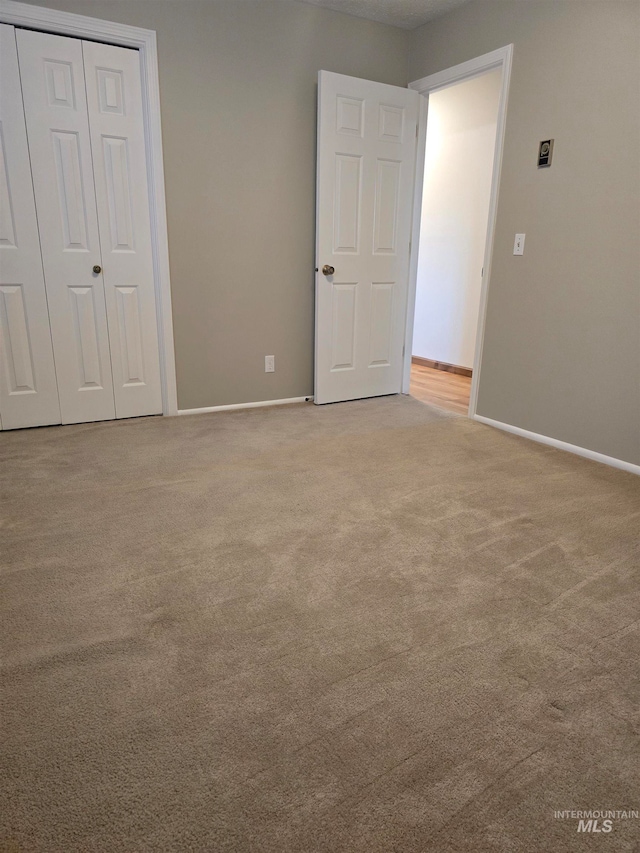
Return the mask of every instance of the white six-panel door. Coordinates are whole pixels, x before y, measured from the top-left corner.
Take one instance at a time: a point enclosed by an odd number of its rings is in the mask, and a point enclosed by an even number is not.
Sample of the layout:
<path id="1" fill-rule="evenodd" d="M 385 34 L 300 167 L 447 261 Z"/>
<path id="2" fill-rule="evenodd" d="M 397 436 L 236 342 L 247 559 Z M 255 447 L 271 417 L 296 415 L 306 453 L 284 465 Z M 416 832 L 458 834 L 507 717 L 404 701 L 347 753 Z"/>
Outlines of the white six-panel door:
<path id="1" fill-rule="evenodd" d="M 115 413 L 103 279 L 102 274 L 92 272 L 102 264 L 96 207 L 81 40 L 17 29 L 17 43 L 40 236 L 63 424 L 113 418 Z"/>
<path id="2" fill-rule="evenodd" d="M 326 403 L 396 393 L 401 391 L 404 332 L 409 269 L 409 258 L 419 94 L 411 90 L 323 71 L 319 72 L 317 205 L 315 403 Z M 334 274 L 323 274 L 325 265 L 335 269 Z"/>
<path id="3" fill-rule="evenodd" d="M 60 423 L 60 413 L 49 322 L 23 108 L 14 27 L 0 24 L 0 193 L 0 415 L 3 429 Z"/>
<path id="4" fill-rule="evenodd" d="M 139 58 L 137 51 L 83 40 L 83 50 L 103 271 L 112 367 L 116 417 L 121 418 L 162 412 L 162 405 L 145 152 Z"/>

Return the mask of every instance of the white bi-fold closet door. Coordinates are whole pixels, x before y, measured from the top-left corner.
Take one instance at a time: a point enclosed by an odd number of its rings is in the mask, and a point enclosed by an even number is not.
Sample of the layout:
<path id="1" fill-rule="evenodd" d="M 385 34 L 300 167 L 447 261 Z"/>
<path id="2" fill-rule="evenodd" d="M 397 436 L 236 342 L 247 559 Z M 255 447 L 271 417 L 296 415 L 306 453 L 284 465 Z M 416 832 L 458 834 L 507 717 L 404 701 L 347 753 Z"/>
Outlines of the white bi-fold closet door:
<path id="1" fill-rule="evenodd" d="M 162 408 L 139 62 L 137 51 L 1 25 L 2 86 L 0 112 L 4 166 L 0 187 L 2 208 L 0 242 L 1 345 L 0 414 L 3 428 L 59 423 L 73 423 L 160 413 Z"/>

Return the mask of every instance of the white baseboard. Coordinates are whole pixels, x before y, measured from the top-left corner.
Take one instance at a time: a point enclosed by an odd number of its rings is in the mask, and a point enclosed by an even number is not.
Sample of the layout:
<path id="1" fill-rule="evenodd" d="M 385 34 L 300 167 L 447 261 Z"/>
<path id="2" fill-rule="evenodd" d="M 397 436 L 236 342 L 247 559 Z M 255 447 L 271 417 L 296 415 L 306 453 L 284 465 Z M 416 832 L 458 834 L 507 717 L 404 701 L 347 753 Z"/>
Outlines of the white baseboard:
<path id="1" fill-rule="evenodd" d="M 562 450 L 635 474 L 640 476 L 640 466 L 584 448 L 514 426 L 476 414 L 472 418 L 482 423 L 519 436 Z"/>
<path id="2" fill-rule="evenodd" d="M 234 404 L 180 410 L 176 411 L 178 415 L 190 415 L 242 409 L 274 406 L 306 402 L 310 402 L 314 399 L 313 395 L 300 397 L 263 401 Z"/>

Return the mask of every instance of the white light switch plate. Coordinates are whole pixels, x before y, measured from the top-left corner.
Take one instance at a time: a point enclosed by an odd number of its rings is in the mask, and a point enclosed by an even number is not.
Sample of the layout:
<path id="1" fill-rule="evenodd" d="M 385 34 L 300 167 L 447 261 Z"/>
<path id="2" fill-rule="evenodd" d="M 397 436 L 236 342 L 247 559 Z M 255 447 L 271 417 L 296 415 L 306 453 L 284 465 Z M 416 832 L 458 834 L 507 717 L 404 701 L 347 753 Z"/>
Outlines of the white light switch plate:
<path id="1" fill-rule="evenodd" d="M 269 356 L 265 356 L 265 373 L 271 372 L 275 372 L 275 356 L 271 355 L 267 355 Z"/>
<path id="2" fill-rule="evenodd" d="M 515 237 L 513 255 L 523 255 L 524 253 L 525 234 L 516 234 Z"/>

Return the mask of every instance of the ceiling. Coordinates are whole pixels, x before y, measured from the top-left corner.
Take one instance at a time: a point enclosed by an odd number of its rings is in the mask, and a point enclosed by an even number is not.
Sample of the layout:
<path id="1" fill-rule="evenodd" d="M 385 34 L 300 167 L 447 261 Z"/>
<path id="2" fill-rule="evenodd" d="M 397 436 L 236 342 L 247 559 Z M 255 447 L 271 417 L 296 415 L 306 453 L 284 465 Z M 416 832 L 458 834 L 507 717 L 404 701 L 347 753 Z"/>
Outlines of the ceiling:
<path id="1" fill-rule="evenodd" d="M 406 29 L 413 29 L 469 1 L 470 0 L 303 0 L 305 2 L 339 11 L 344 13 Z"/>

